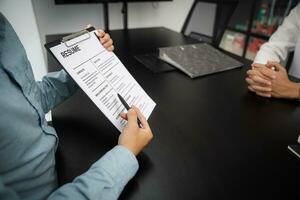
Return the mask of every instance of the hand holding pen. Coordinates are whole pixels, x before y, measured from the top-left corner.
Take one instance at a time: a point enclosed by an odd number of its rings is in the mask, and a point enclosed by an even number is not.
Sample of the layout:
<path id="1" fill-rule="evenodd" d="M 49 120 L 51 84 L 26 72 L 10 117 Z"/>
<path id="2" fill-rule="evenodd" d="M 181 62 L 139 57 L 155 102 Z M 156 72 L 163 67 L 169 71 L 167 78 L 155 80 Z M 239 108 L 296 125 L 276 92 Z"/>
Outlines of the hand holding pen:
<path id="1" fill-rule="evenodd" d="M 135 155 L 142 151 L 143 148 L 152 140 L 153 136 L 152 132 L 148 123 L 146 119 L 142 114 L 138 108 L 134 106 L 131 106 L 133 107 L 129 109 L 127 114 L 122 112 L 121 117 L 129 122 L 127 124 L 125 127 L 119 137 L 119 139 L 118 144 L 123 146 L 127 148 Z M 139 118 L 143 128 L 139 128 L 137 122 L 138 118 Z"/>
<path id="2" fill-rule="evenodd" d="M 121 95 L 119 93 L 117 94 L 119 99 L 123 105 L 126 109 L 128 112 L 130 109 L 130 107 Z M 137 118 L 137 123 L 140 129 L 141 127 L 142 129 L 142 124 L 139 118 Z"/>

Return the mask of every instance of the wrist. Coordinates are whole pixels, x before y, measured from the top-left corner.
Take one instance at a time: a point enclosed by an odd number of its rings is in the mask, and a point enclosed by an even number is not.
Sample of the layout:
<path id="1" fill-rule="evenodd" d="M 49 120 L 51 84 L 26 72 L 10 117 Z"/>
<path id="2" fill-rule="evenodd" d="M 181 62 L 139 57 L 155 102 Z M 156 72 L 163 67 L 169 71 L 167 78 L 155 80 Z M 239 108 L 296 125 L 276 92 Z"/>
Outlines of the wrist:
<path id="1" fill-rule="evenodd" d="M 133 145 L 120 144 L 119 145 L 125 148 L 131 152 L 134 156 L 137 156 L 139 152 L 136 150 L 137 149 L 132 146 Z"/>
<path id="2" fill-rule="evenodd" d="M 300 85 L 297 83 L 291 82 L 289 91 L 288 98 L 293 99 L 299 99 L 300 93 Z"/>

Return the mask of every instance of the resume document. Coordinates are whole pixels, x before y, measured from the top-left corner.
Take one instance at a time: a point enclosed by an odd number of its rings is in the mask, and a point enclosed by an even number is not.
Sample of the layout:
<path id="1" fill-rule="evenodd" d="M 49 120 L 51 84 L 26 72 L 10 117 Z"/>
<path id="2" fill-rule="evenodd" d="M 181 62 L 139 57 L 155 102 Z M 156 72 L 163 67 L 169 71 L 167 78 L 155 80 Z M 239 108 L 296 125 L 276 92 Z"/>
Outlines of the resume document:
<path id="1" fill-rule="evenodd" d="M 131 75 L 119 59 L 113 52 L 109 52 L 103 47 L 94 33 L 96 31 L 92 31 L 82 35 L 73 39 L 50 48 L 50 50 L 65 69 L 81 88 L 96 105 L 119 131 L 122 131 L 127 122 L 120 117 L 120 113 L 127 111 L 118 98 L 117 94 L 120 94 L 130 106 L 134 105 L 138 107 L 147 119 L 152 112 L 156 104 L 146 93 L 143 89 Z"/>

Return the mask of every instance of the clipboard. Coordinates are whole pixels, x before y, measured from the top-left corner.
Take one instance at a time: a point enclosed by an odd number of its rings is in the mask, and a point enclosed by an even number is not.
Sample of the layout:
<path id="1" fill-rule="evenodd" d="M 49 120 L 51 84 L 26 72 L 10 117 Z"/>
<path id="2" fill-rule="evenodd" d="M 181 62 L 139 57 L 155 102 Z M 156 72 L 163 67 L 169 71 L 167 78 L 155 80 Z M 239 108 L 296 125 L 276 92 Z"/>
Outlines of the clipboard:
<path id="1" fill-rule="evenodd" d="M 114 53 L 106 50 L 102 45 L 95 31 L 96 31 L 94 27 L 91 27 L 48 43 L 44 45 L 47 50 L 62 66 L 65 70 L 94 103 L 99 109 L 120 132 L 128 122 L 120 117 L 120 113 L 126 112 L 126 109 L 118 97 L 118 93 L 124 98 L 127 104 L 131 106 L 134 105 L 138 107 L 147 119 L 148 119 L 156 104 L 148 95 L 132 76 Z"/>
<path id="2" fill-rule="evenodd" d="M 85 39 L 89 39 L 91 36 L 91 32 L 97 30 L 93 27 L 88 27 L 90 28 L 84 29 L 82 30 L 74 33 L 53 41 L 45 44 L 44 46 L 49 53 L 54 57 L 56 61 L 62 65 L 56 57 L 52 52 L 50 49 L 51 48 L 60 44 L 63 43 L 68 47 L 70 47 L 81 42 L 82 40 L 75 42 L 70 42 L 70 40 L 75 39 L 75 38 L 83 35 L 86 34 L 88 35 L 88 38 Z"/>

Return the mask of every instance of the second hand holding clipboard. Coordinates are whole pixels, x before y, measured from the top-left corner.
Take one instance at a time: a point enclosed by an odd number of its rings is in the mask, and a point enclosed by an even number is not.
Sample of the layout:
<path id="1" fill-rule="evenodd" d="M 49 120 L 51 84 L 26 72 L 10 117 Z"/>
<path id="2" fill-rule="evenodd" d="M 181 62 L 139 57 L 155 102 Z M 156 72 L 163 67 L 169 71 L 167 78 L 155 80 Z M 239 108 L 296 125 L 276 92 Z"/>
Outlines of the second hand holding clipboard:
<path id="1" fill-rule="evenodd" d="M 127 122 L 118 115 L 126 110 L 126 108 L 118 97 L 118 94 L 122 95 L 127 101 L 129 105 L 135 105 L 139 108 L 146 118 L 148 118 L 153 110 L 156 104 L 146 93 L 131 75 L 116 55 L 112 52 L 108 52 L 100 43 L 94 28 L 90 26 L 90 28 L 44 45 L 47 49 L 58 61 L 87 95 L 104 114 L 115 126 L 120 131 L 122 131 Z"/>

